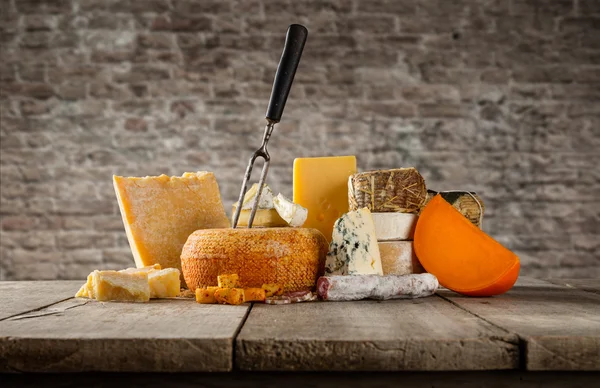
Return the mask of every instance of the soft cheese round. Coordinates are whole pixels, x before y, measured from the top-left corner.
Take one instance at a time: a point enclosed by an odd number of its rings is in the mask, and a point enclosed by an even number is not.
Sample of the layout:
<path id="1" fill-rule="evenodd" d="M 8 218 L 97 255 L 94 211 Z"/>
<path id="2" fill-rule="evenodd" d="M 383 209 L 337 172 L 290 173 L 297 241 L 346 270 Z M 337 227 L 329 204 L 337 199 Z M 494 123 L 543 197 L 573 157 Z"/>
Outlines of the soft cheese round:
<path id="1" fill-rule="evenodd" d="M 414 237 L 414 232 L 419 215 L 406 213 L 372 213 L 373 222 L 375 227 L 375 231 L 378 241 L 412 240 Z"/>

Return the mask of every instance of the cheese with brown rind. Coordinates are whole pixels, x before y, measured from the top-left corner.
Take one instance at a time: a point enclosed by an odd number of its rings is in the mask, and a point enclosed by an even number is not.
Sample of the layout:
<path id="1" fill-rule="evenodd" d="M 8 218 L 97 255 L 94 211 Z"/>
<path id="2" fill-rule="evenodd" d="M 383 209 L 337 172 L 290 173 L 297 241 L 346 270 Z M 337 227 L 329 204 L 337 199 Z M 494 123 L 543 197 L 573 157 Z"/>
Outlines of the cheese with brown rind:
<path id="1" fill-rule="evenodd" d="M 128 239 L 137 267 L 141 267 L 158 263 L 164 268 L 181 268 L 179 259 L 182 247 L 190 234 L 196 230 L 210 228 L 228 228 L 230 224 L 223 207 L 216 178 L 212 172 L 197 172 L 170 177 L 165 175 L 149 177 L 129 177 L 113 176 L 113 182 Z"/>
<path id="2" fill-rule="evenodd" d="M 442 197 L 445 200 L 449 203 L 472 223 L 481 228 L 481 222 L 485 208 L 483 200 L 474 192 L 460 191 L 448 191 L 439 193 Z M 427 190 L 427 197 L 425 206 L 438 192 L 431 190 Z"/>
<path id="3" fill-rule="evenodd" d="M 425 272 L 419 261 L 415 254 L 412 241 L 387 241 L 378 243 L 379 247 L 382 266 L 383 271 L 383 275 L 401 275 L 416 274 Z"/>
<path id="4" fill-rule="evenodd" d="M 243 288 L 260 287 L 264 284 L 275 283 L 280 284 L 284 291 L 310 290 L 314 288 L 317 279 L 323 272 L 328 245 L 322 233 L 315 229 L 305 228 L 239 228 L 235 229 L 219 229 L 199 230 L 190 235 L 182 251 L 181 262 L 184 277 L 190 289 L 216 285 L 218 274 L 239 274 L 238 286 Z"/>
<path id="5" fill-rule="evenodd" d="M 350 210 L 356 210 L 365 207 L 372 212 L 390 212 L 417 213 L 425 204 L 427 193 L 425 183 L 423 178 L 415 168 L 404 168 L 372 171 L 353 174 L 348 181 L 348 197 Z"/>

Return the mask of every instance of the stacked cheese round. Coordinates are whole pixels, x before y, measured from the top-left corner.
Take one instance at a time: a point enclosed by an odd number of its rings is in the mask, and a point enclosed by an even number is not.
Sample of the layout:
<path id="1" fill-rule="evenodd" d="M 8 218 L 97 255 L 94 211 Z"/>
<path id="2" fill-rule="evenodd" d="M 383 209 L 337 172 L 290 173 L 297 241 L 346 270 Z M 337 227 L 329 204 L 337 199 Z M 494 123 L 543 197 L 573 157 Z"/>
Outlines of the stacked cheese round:
<path id="1" fill-rule="evenodd" d="M 426 199 L 427 193 L 423 178 L 415 168 L 403 168 L 399 169 L 373 171 L 356 174 L 350 177 L 348 184 L 349 192 L 349 205 L 351 209 L 366 207 L 371 211 L 380 253 L 383 275 L 405 275 L 425 272 L 414 253 L 413 244 L 414 233 L 418 217 L 417 213 Z"/>

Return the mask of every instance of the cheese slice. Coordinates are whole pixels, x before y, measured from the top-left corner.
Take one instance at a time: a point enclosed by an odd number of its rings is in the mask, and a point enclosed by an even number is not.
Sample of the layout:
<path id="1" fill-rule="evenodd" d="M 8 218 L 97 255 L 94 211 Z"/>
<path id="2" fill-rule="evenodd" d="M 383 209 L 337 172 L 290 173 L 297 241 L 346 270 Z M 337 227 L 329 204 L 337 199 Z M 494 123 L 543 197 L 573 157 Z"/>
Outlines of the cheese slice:
<path id="1" fill-rule="evenodd" d="M 148 281 L 150 288 L 150 298 L 169 298 L 178 296 L 180 292 L 180 271 L 174 268 L 167 268 L 162 270 L 155 270 L 148 272 Z"/>
<path id="2" fill-rule="evenodd" d="M 259 227 L 285 227 L 289 225 L 279 214 L 275 209 L 258 209 L 255 214 L 255 217 L 252 224 L 252 228 Z M 251 210 L 241 210 L 240 215 L 238 221 L 237 227 L 247 227 L 250 216 Z M 233 208 L 232 219 L 235 212 L 235 204 Z"/>
<path id="3" fill-rule="evenodd" d="M 335 222 L 333 229 L 332 241 L 329 247 L 329 252 L 327 256 L 325 272 L 330 275 L 349 275 L 370 274 L 383 275 L 382 264 L 374 226 L 370 211 L 366 207 L 356 211 L 352 211 L 345 214 Z"/>
<path id="4" fill-rule="evenodd" d="M 265 184 L 262 189 L 260 198 L 258 204 L 258 209 L 272 209 L 274 206 L 273 202 L 274 196 L 272 191 L 269 186 Z M 245 194 L 243 199 L 242 210 L 251 210 L 258 192 L 258 183 L 254 183 L 251 187 Z"/>
<path id="5" fill-rule="evenodd" d="M 93 278 L 93 295 L 99 301 L 121 301 L 144 302 L 149 301 L 150 295 L 150 287 L 148 281 L 148 272 L 125 273 L 116 271 L 94 271 L 91 275 Z"/>
<path id="6" fill-rule="evenodd" d="M 383 272 L 384 275 L 398 275 L 417 274 L 425 272 L 418 260 L 414 252 L 412 241 L 387 241 L 387 242 L 378 242 L 380 253 Z"/>
<path id="7" fill-rule="evenodd" d="M 414 232 L 419 215 L 406 213 L 372 213 L 372 216 L 378 241 L 412 240 L 414 236 Z"/>
<path id="8" fill-rule="evenodd" d="M 348 194 L 347 183 L 350 176 L 356 172 L 356 156 L 337 156 L 333 157 L 300 158 L 294 159 L 293 176 L 293 202 L 302 206 L 308 210 L 308 215 L 303 227 L 319 229 L 330 243 L 332 237 L 333 225 L 338 218 L 348 211 Z"/>
<path id="9" fill-rule="evenodd" d="M 114 176 L 113 181 L 123 221 L 129 242 L 137 267 L 142 267 L 158 263 L 164 268 L 180 268 L 180 256 L 182 248 L 190 234 L 196 230 L 210 228 L 228 228 L 230 224 L 222 204 L 218 185 L 213 173 L 209 172 L 184 173 L 181 177 L 169 177 L 165 175 L 141 178 Z"/>
<path id="10" fill-rule="evenodd" d="M 294 203 L 280 193 L 278 196 L 273 199 L 273 203 L 276 211 L 277 211 L 281 218 L 285 220 L 290 226 L 295 227 L 301 227 L 305 222 L 307 218 L 308 214 L 308 210 L 300 205 Z"/>

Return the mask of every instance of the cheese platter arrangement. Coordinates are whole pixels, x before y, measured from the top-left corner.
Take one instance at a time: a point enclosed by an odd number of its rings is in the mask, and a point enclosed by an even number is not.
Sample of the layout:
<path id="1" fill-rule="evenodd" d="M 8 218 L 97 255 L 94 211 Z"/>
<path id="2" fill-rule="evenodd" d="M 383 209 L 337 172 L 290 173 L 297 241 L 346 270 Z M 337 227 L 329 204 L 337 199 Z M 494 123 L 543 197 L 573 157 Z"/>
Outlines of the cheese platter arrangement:
<path id="1" fill-rule="evenodd" d="M 249 302 L 270 304 L 371 299 L 379 300 L 426 297 L 434 294 L 440 285 L 462 294 L 472 296 L 494 296 L 508 291 L 516 282 L 520 266 L 518 257 L 481 230 L 484 209 L 483 200 L 473 192 L 437 192 L 427 189 L 424 179 L 414 166 L 358 172 L 356 156 L 331 156 L 295 158 L 293 168 L 293 199 L 275 192 L 267 184 L 270 161 L 267 145 L 276 125 L 280 121 L 307 38 L 306 27 L 295 24 L 289 27 L 281 59 L 275 77 L 266 116 L 267 121 L 261 146 L 251 157 L 241 187 L 239 198 L 228 215 L 223 205 L 215 173 L 205 171 L 187 172 L 180 176 L 113 177 L 113 184 L 125 230 L 136 267 L 119 270 L 92 271 L 75 296 L 101 301 L 144 302 L 158 298 L 188 298 L 202 304 L 240 304 Z M 248 188 L 255 161 L 261 157 L 264 161 L 259 181 Z"/>

